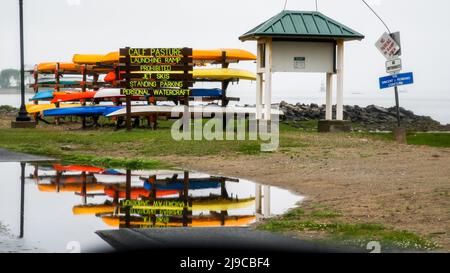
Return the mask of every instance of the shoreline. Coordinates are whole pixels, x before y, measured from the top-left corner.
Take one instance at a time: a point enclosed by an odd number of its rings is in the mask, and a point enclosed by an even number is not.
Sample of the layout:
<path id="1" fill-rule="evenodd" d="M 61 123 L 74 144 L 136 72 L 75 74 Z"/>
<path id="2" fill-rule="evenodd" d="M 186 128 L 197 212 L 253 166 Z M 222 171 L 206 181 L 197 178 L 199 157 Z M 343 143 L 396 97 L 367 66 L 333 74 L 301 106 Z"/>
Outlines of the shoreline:
<path id="1" fill-rule="evenodd" d="M 308 212 L 318 205 L 323 206 L 340 216 L 330 219 L 320 219 L 324 223 L 335 221 L 354 225 L 381 224 L 389 229 L 412 232 L 441 245 L 444 251 L 450 251 L 450 214 L 446 212 L 450 206 L 450 179 L 450 145 L 449 134 L 428 134 L 431 138 L 440 136 L 443 146 L 431 147 L 430 137 L 418 141 L 414 138 L 414 145 L 399 145 L 383 134 L 355 133 L 339 133 L 321 134 L 283 125 L 280 130 L 280 148 L 273 153 L 261 153 L 259 144 L 251 141 L 198 141 L 176 142 L 170 138 L 170 123 L 161 123 L 161 129 L 157 131 L 138 129 L 128 132 L 122 130 L 116 131 L 107 128 L 80 130 L 78 124 L 59 126 L 39 124 L 37 129 L 22 130 L 8 129 L 6 120 L 3 126 L 0 122 L 0 146 L 18 151 L 49 156 L 86 165 L 127 165 L 131 168 L 146 168 L 146 162 L 155 167 L 164 165 L 233 177 L 237 177 L 290 190 L 307 198 L 299 207 Z M 297 231 L 297 236 L 315 239 L 323 237 L 323 232 Z M 106 145 L 115 145 L 116 149 L 102 149 Z M 134 145 L 128 145 L 131 138 Z M 153 145 L 158 140 L 158 146 Z"/>

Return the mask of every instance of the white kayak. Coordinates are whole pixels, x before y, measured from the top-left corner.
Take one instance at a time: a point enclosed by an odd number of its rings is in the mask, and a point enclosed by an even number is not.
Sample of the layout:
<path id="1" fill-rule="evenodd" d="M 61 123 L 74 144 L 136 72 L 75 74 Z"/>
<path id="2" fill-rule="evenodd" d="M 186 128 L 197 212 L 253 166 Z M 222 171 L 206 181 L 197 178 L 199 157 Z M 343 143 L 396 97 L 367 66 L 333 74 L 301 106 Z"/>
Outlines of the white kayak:
<path id="1" fill-rule="evenodd" d="M 220 114 L 243 114 L 256 115 L 256 107 L 247 107 L 231 106 L 223 107 L 212 105 L 201 106 L 200 104 L 196 106 L 189 106 L 188 109 L 189 113 L 198 113 L 213 114 L 211 113 Z M 136 116 L 143 115 L 158 113 L 176 114 L 173 116 L 177 116 L 185 112 L 184 106 L 177 106 L 155 105 L 144 105 L 140 106 L 131 106 L 131 114 Z M 107 115 L 108 117 L 117 116 L 121 116 L 126 115 L 126 108 L 124 108 L 113 112 Z M 282 111 L 276 109 L 272 109 L 271 112 L 272 115 L 285 115 Z"/>
<path id="2" fill-rule="evenodd" d="M 108 89 L 110 88 L 106 89 L 101 89 L 95 93 L 94 98 L 110 98 L 125 97 L 125 95 L 121 95 L 120 92 L 121 89 L 112 88 Z"/>

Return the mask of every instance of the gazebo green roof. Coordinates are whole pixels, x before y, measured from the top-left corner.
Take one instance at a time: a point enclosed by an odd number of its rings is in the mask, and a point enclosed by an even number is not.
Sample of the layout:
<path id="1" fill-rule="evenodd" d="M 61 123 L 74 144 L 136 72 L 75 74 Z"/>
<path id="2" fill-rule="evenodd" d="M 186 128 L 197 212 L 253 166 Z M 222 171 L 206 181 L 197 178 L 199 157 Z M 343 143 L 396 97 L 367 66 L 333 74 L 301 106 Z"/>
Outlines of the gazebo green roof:
<path id="1" fill-rule="evenodd" d="M 311 39 L 350 40 L 362 40 L 364 36 L 356 31 L 330 18 L 319 12 L 285 10 L 278 14 L 239 37 L 240 41 L 253 40 L 264 37 L 268 37 L 284 39 Z"/>

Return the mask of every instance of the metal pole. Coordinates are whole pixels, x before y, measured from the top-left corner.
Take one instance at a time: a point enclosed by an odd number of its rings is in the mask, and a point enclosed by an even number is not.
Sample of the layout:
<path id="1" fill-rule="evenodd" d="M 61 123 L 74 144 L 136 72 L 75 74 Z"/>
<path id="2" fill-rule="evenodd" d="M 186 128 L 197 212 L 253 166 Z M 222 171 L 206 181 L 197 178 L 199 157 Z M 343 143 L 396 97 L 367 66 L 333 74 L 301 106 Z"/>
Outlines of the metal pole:
<path id="1" fill-rule="evenodd" d="M 25 106 L 25 83 L 24 78 L 25 74 L 24 67 L 24 48 L 23 27 L 23 0 L 19 0 L 20 31 L 20 47 L 21 69 L 20 73 L 21 93 L 21 104 L 19 112 L 17 118 L 16 116 L 16 121 L 31 121 L 30 117 L 28 117 L 27 112 Z"/>
<path id="2" fill-rule="evenodd" d="M 21 167 L 21 197 L 20 216 L 20 231 L 19 238 L 23 238 L 24 236 L 24 207 L 25 189 L 25 163 L 23 162 L 20 163 Z"/>
<path id="3" fill-rule="evenodd" d="M 395 96 L 396 104 L 397 120 L 397 127 L 400 128 L 401 124 L 400 112 L 399 105 L 399 103 L 398 88 L 399 87 L 395 86 Z"/>

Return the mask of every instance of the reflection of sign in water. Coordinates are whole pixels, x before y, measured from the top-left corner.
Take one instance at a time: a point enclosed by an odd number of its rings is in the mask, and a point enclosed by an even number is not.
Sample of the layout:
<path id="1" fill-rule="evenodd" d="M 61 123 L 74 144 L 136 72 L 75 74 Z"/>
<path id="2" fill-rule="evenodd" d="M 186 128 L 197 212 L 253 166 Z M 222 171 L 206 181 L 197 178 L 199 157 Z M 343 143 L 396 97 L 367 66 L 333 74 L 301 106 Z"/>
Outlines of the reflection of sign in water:
<path id="1" fill-rule="evenodd" d="M 305 69 L 306 67 L 306 58 L 304 57 L 294 57 L 294 69 Z"/>
<path id="2" fill-rule="evenodd" d="M 165 210 L 182 210 L 185 208 L 191 209 L 193 204 L 189 204 L 183 201 L 169 200 L 157 200 L 153 201 L 149 200 L 123 200 L 120 205 L 130 207 L 131 209 L 154 210 L 159 210 L 157 211 Z"/>

